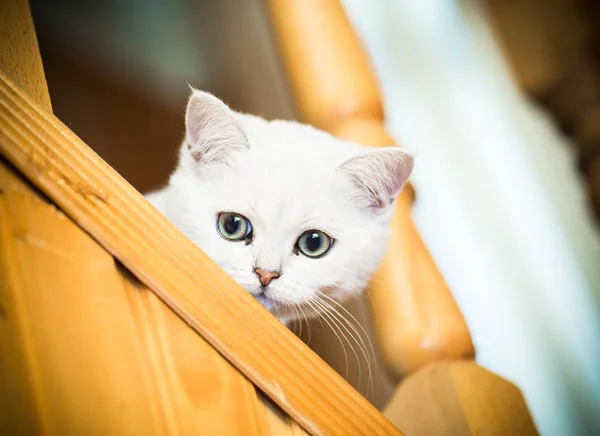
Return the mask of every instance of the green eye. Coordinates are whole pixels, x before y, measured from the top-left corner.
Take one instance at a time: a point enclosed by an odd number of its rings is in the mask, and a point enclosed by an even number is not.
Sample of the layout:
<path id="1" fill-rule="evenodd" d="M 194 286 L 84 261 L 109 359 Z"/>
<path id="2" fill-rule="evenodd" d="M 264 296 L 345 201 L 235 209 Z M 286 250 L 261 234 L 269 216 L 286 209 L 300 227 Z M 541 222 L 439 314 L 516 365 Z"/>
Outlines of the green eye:
<path id="1" fill-rule="evenodd" d="M 297 241 L 295 249 L 296 253 L 300 252 L 306 256 L 312 258 L 319 258 L 328 253 L 333 246 L 334 240 L 327 234 L 319 230 L 309 230 L 302 234 Z"/>
<path id="2" fill-rule="evenodd" d="M 217 229 L 220 235 L 225 239 L 232 241 L 240 241 L 250 239 L 252 235 L 252 226 L 249 220 L 240 214 L 226 212 L 228 213 L 220 213 L 217 218 Z"/>

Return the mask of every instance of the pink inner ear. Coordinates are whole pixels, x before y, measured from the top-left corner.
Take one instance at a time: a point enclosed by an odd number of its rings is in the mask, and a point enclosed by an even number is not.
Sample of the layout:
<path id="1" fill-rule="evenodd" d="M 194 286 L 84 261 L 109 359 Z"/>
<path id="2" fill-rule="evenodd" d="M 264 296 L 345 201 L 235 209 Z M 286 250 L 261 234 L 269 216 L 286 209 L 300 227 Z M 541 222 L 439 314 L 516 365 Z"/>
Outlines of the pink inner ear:
<path id="1" fill-rule="evenodd" d="M 196 150 L 191 152 L 191 155 L 194 161 L 194 162 L 199 163 L 202 158 L 203 154 L 200 150 Z M 191 150 L 191 145 L 190 148 Z"/>
<path id="2" fill-rule="evenodd" d="M 195 91 L 189 100 L 186 112 L 186 138 L 189 154 L 196 163 L 224 163 L 228 161 L 231 153 L 248 149 L 248 141 L 241 127 L 237 122 L 233 112 L 221 101 L 212 95 L 204 92 Z"/>
<path id="3" fill-rule="evenodd" d="M 192 145 L 197 144 L 199 139 L 200 131 L 200 127 L 199 123 L 194 123 L 190 126 L 188 126 L 188 137 L 190 148 L 192 148 Z"/>
<path id="4" fill-rule="evenodd" d="M 381 209 L 392 204 L 394 201 L 397 194 L 395 190 L 385 190 L 387 195 L 383 196 L 377 195 L 374 193 L 372 198 L 373 200 L 371 207 L 374 209 Z"/>
<path id="5" fill-rule="evenodd" d="M 202 148 L 198 147 L 200 139 L 201 130 L 202 122 L 198 119 L 202 117 L 197 113 L 192 113 L 188 119 L 186 127 L 187 129 L 187 133 L 188 149 L 193 159 L 196 163 L 200 161 L 203 155 Z"/>
<path id="6" fill-rule="evenodd" d="M 376 196 L 378 197 L 374 197 L 372 206 L 370 206 L 374 209 L 380 209 L 384 207 L 385 203 L 384 199 L 381 199 L 383 198 Z M 388 204 L 390 204 L 393 202 L 393 198 L 392 200 L 389 200 Z"/>
<path id="7" fill-rule="evenodd" d="M 413 160 L 411 156 L 397 149 L 381 150 L 356 157 L 349 160 L 341 167 L 344 171 L 353 181 L 356 187 L 363 192 L 364 198 L 368 200 L 370 209 L 382 209 L 391 205 L 412 172 Z"/>
<path id="8" fill-rule="evenodd" d="M 404 173 L 404 169 L 400 168 L 396 168 L 393 170 L 394 176 L 390 183 L 385 185 L 385 192 L 390 199 L 389 203 L 391 204 L 402 188 L 406 182 L 407 178 Z"/>
<path id="9" fill-rule="evenodd" d="M 196 100 L 191 100 L 186 117 L 186 127 L 189 144 L 192 148 L 199 143 L 202 130 L 206 123 L 206 115 L 204 112 L 206 108 L 203 109 L 200 102 Z"/>

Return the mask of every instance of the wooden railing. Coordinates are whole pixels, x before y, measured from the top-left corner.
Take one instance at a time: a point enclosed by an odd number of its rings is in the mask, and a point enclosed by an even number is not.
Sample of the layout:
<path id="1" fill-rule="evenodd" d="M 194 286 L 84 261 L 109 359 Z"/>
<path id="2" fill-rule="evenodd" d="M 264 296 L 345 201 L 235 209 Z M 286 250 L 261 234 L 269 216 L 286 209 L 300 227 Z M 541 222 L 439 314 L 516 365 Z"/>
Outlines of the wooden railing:
<path id="1" fill-rule="evenodd" d="M 474 364 L 475 352 L 467 326 L 449 290 L 416 230 L 410 216 L 410 209 L 415 196 L 411 186 L 400 194 L 391 224 L 392 233 L 387 257 L 368 289 L 378 341 L 387 365 L 402 383 L 384 412 L 398 427 L 412 435 L 481 434 L 536 434 L 535 429 L 520 392 L 513 385 Z M 389 146 L 395 143 L 385 129 L 383 107 L 374 75 L 358 40 L 345 15 L 339 0 L 267 0 L 268 10 L 272 19 L 274 32 L 292 92 L 303 120 L 344 139 L 370 146 Z"/>
<path id="2" fill-rule="evenodd" d="M 294 97 L 303 120 L 344 139 L 370 146 L 387 146 L 395 143 L 385 130 L 382 104 L 377 85 L 366 58 L 338 0 L 311 0 L 300 2 L 292 0 L 268 0 L 274 29 Z M 472 359 L 475 353 L 467 327 L 439 271 L 429 255 L 410 218 L 410 208 L 415 195 L 410 185 L 401 193 L 392 222 L 392 232 L 389 251 L 383 265 L 374 278 L 369 290 L 373 308 L 375 324 L 386 361 L 400 379 L 425 364 L 443 359 Z"/>
<path id="3" fill-rule="evenodd" d="M 27 2 L 12 0 L 0 6 L 0 225 L 0 434 L 354 434 L 401 434 L 393 425 L 191 243 L 53 115 Z M 370 291 L 379 334 L 389 365 L 403 381 L 387 409 L 387 415 L 410 434 L 482 434 L 500 428 L 503 435 L 536 433 L 517 388 L 471 363 L 458 360 L 473 358 L 473 349 L 464 321 L 410 220 L 411 189 L 401 196 L 394 219 L 390 254 Z M 338 2 L 325 0 L 316 2 L 272 1 L 269 6 L 294 93 L 304 116 L 310 122 L 343 137 L 368 144 L 389 145 L 376 85 Z"/>

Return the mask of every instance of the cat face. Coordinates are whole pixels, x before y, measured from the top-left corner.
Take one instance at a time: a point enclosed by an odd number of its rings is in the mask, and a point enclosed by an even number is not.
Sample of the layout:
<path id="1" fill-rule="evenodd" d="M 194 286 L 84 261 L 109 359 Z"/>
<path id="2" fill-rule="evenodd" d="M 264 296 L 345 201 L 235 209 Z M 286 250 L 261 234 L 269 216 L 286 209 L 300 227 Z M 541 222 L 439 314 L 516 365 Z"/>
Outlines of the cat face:
<path id="1" fill-rule="evenodd" d="M 338 301 L 362 291 L 380 263 L 386 250 L 392 203 L 412 171 L 412 158 L 397 148 L 369 149 L 339 140 L 305 125 L 284 121 L 266 121 L 257 117 L 235 113 L 212 95 L 194 90 L 186 114 L 186 138 L 181 150 L 179 166 L 171 178 L 162 212 L 224 270 L 283 322 L 321 312 L 331 299 Z"/>

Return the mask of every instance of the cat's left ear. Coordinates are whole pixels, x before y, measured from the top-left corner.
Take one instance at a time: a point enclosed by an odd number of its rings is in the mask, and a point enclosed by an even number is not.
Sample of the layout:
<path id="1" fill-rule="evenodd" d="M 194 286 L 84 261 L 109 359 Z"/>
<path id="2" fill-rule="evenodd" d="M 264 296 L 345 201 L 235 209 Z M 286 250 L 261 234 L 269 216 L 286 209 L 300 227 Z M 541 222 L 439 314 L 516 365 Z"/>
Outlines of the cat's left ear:
<path id="1" fill-rule="evenodd" d="M 192 94 L 189 99 L 186 111 L 186 139 L 187 149 L 191 156 L 194 163 L 211 164 L 226 163 L 233 152 L 249 149 L 248 141 L 244 132 L 235 118 L 234 112 L 223 102 L 211 94 L 200 90 L 192 89 Z"/>
<path id="2" fill-rule="evenodd" d="M 376 210 L 386 209 L 395 199 L 411 175 L 413 167 L 413 157 L 397 147 L 386 147 L 349 159 L 337 169 L 350 178 L 361 198 L 366 203 L 367 207 Z"/>

